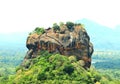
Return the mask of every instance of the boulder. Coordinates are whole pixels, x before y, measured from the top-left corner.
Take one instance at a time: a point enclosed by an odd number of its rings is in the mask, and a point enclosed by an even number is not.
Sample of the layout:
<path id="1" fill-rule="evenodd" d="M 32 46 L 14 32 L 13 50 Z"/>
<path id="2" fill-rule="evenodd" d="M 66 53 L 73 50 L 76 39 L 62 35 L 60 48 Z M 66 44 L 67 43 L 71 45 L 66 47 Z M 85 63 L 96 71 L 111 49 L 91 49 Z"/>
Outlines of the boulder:
<path id="1" fill-rule="evenodd" d="M 37 56 L 38 52 L 43 51 L 41 50 L 46 50 L 51 53 L 58 53 L 69 57 L 70 56 L 75 56 L 80 63 L 82 63 L 82 66 L 85 68 L 89 68 L 91 64 L 91 57 L 94 50 L 93 51 L 93 46 L 91 42 L 90 43 L 90 38 L 85 29 L 86 28 L 84 28 L 80 25 L 74 26 L 72 31 L 70 31 L 64 24 L 64 27 L 62 28 L 60 28 L 60 30 L 56 32 L 54 32 L 52 28 L 46 29 L 46 32 L 40 35 L 34 34 L 33 34 L 29 36 L 28 37 L 26 43 L 26 45 L 28 49 L 28 51 L 26 55 L 24 60 L 31 59 Z M 23 65 L 24 63 L 26 61 L 23 61 Z"/>

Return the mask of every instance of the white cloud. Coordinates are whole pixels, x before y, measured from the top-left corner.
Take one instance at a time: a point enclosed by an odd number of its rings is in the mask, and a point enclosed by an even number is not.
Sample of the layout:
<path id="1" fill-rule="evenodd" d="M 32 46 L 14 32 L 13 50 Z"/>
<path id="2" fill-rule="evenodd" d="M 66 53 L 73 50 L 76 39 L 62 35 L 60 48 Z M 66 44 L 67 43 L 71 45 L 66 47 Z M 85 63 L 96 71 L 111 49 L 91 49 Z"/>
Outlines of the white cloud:
<path id="1" fill-rule="evenodd" d="M 120 23 L 120 15 L 119 8 L 120 8 L 119 4 L 119 0 L 109 0 L 111 1 L 105 0 L 1 0 L 0 3 L 0 33 L 4 32 L 8 32 L 27 31 L 32 31 L 35 27 L 39 26 L 43 26 L 47 27 L 51 25 L 55 22 L 66 21 L 70 20 L 74 21 L 79 19 L 86 18 L 90 19 L 97 22 L 101 24 L 109 27 L 113 27 Z"/>

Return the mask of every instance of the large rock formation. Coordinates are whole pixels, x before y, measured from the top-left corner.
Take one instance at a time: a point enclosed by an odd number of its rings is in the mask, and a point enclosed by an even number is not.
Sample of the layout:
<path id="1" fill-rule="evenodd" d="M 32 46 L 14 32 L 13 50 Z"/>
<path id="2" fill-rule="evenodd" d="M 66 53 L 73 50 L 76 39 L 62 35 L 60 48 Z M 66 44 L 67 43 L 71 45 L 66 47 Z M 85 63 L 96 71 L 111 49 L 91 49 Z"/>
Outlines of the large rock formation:
<path id="1" fill-rule="evenodd" d="M 76 57 L 78 61 L 79 59 L 82 64 L 81 65 L 85 68 L 89 68 L 91 64 L 91 56 L 93 52 L 93 46 L 91 42 L 90 43 L 90 38 L 87 33 L 85 29 L 81 26 L 83 25 L 74 25 L 71 29 L 67 27 L 69 26 L 64 25 L 60 27 L 60 30 L 56 31 L 55 32 L 53 28 L 46 29 L 44 33 L 40 35 L 36 34 L 32 34 L 28 36 L 26 43 L 26 45 L 28 49 L 28 51 L 26 55 L 22 64 L 23 66 L 25 62 L 29 59 L 31 59 L 37 56 L 38 52 L 43 51 L 41 50 L 46 50 L 50 52 L 51 53 L 57 53 L 67 56 L 71 56 L 71 55 Z"/>

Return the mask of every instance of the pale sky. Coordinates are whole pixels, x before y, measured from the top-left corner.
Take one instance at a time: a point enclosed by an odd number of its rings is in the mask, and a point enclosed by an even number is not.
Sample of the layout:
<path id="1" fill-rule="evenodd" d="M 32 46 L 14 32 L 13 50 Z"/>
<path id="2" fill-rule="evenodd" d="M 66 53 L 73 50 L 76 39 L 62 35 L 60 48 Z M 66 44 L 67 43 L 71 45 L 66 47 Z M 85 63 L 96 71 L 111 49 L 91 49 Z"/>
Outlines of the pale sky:
<path id="1" fill-rule="evenodd" d="M 94 21 L 100 24 L 113 28 L 118 25 L 120 25 L 120 0 L 0 0 L 0 33 L 3 33 L 8 32 L 6 33 L 15 32 L 23 32 L 30 31 L 34 30 L 35 27 L 48 27 L 52 25 L 52 23 L 57 22 L 64 21 L 62 22 L 70 21 L 74 21 L 82 19 L 82 18 L 86 18 Z"/>

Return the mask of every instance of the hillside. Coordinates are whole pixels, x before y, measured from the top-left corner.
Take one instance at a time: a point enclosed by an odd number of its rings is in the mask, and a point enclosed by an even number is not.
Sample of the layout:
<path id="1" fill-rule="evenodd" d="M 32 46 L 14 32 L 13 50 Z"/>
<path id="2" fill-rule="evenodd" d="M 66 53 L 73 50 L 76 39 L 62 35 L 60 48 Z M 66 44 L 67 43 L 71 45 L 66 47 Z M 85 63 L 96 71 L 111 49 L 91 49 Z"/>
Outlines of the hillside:
<path id="1" fill-rule="evenodd" d="M 39 56 L 36 56 L 38 57 L 31 60 L 31 64 L 27 63 L 27 64 L 29 67 L 30 68 L 26 69 L 23 67 L 18 68 L 17 71 L 16 75 L 10 77 L 8 81 L 7 82 L 6 80 L 6 84 L 49 84 L 47 83 L 52 84 L 116 84 L 114 83 L 119 84 L 119 81 L 115 81 L 110 78 L 100 74 L 95 69 L 91 67 L 90 69 L 86 70 L 82 67 L 83 63 L 82 61 L 77 61 L 77 59 L 73 56 L 68 57 L 58 54 L 51 54 L 45 51 L 43 51 L 39 53 Z M 5 80 L 4 82 L 3 84 L 5 83 Z"/>

